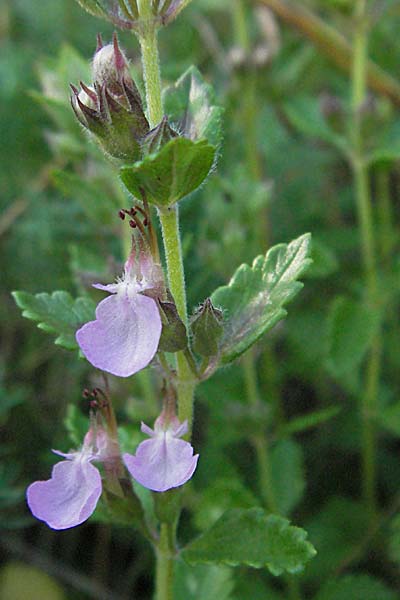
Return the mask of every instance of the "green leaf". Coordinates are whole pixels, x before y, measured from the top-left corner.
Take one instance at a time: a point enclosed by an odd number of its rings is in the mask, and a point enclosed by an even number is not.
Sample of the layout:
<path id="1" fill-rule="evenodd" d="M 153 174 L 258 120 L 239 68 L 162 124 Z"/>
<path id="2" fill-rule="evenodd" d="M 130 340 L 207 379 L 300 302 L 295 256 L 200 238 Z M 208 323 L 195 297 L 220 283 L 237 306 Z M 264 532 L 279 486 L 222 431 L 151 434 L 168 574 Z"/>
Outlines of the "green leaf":
<path id="1" fill-rule="evenodd" d="M 392 561 L 397 562 L 400 566 L 400 513 L 392 519 L 390 526 L 389 549 L 389 555 Z"/>
<path id="2" fill-rule="evenodd" d="M 367 155 L 366 159 L 367 163 L 371 166 L 377 163 L 385 162 L 389 163 L 400 159 L 400 120 L 396 120 L 384 133 L 380 139 L 374 139 L 375 146 L 371 152 Z"/>
<path id="3" fill-rule="evenodd" d="M 102 7 L 98 1 L 99 0 L 77 0 L 80 6 L 84 9 L 89 13 L 95 16 L 107 18 L 107 14 Z"/>
<path id="4" fill-rule="evenodd" d="M 115 220 L 115 216 L 119 207 L 111 190 L 105 189 L 105 184 L 104 180 L 91 180 L 85 179 L 75 174 L 65 171 L 57 170 L 52 173 L 53 181 L 58 189 L 66 196 L 77 201 L 88 218 L 102 226 L 112 224 Z"/>
<path id="5" fill-rule="evenodd" d="M 337 415 L 341 410 L 341 408 L 337 406 L 333 406 L 323 410 L 317 411 L 292 419 L 284 425 L 279 431 L 280 435 L 291 435 L 295 433 L 301 432 L 324 423 Z"/>
<path id="6" fill-rule="evenodd" d="M 220 145 L 222 136 L 221 127 L 222 108 L 212 105 L 213 93 L 212 87 L 206 83 L 196 67 L 191 66 L 178 80 L 174 85 L 165 89 L 163 95 L 164 109 L 170 121 L 176 123 L 178 131 L 193 140 L 205 139 L 216 148 Z"/>
<path id="7" fill-rule="evenodd" d="M 311 257 L 313 261 L 306 275 L 307 278 L 325 278 L 338 270 L 338 261 L 336 256 L 332 249 L 318 239 L 313 238 L 312 251 Z"/>
<path id="8" fill-rule="evenodd" d="M 338 377 L 346 373 L 354 372 L 361 363 L 372 343 L 380 322 L 380 314 L 377 310 L 346 297 L 342 296 L 336 298 L 332 304 L 329 319 L 328 348 L 328 366 L 332 373 Z"/>
<path id="9" fill-rule="evenodd" d="M 330 576 L 357 547 L 364 538 L 367 525 L 366 513 L 361 503 L 339 497 L 332 497 L 325 505 L 320 512 L 314 515 L 305 525 L 309 534 L 310 539 L 318 551 L 316 558 L 310 563 L 305 572 L 304 577 L 315 582 L 319 582 Z"/>
<path id="10" fill-rule="evenodd" d="M 27 565 L 22 562 L 10 561 L 3 566 L 0 572 L 0 598 L 6 599 L 21 600 L 27 598 L 27 589 L 30 600 L 65 600 L 66 597 L 61 586 L 56 580 L 43 571 L 33 566 Z"/>
<path id="11" fill-rule="evenodd" d="M 55 342 L 57 344 L 71 350 L 78 348 L 75 338 L 75 332 L 81 325 L 93 319 L 95 311 L 95 304 L 90 298 L 84 297 L 73 299 L 70 294 L 64 291 L 56 291 L 51 294 L 45 293 L 40 293 L 35 295 L 22 291 L 12 292 L 12 294 L 17 305 L 23 310 L 22 315 L 27 318 L 38 322 L 38 327 L 43 330 L 49 333 L 53 333 L 57 335 Z"/>
<path id="12" fill-rule="evenodd" d="M 312 558 L 316 552 L 312 545 L 306 541 L 307 534 L 304 530 L 290 525 L 289 521 L 281 517 L 273 515 L 267 515 L 260 507 L 250 509 L 230 509 L 207 531 L 182 550 L 182 557 L 190 564 L 202 563 L 217 564 L 225 564 L 234 566 L 247 565 L 256 568 L 267 567 L 274 575 L 278 575 L 285 571 L 294 573 L 302 570 L 306 562 Z"/>
<path id="13" fill-rule="evenodd" d="M 85 435 L 89 429 L 89 418 L 83 414 L 75 404 L 69 403 L 67 407 L 66 415 L 64 419 L 64 425 L 67 431 L 72 446 L 77 448 L 81 446 Z"/>
<path id="14" fill-rule="evenodd" d="M 320 103 L 311 97 L 301 96 L 296 96 L 284 105 L 284 109 L 289 121 L 304 135 L 317 138 L 329 143 L 339 148 L 342 152 L 346 152 L 348 144 L 345 138 L 337 133 L 329 126 L 322 113 Z"/>
<path id="15" fill-rule="evenodd" d="M 206 178 L 213 164 L 215 155 L 215 148 L 204 141 L 194 142 L 184 137 L 176 137 L 163 146 L 159 152 L 147 156 L 141 161 L 135 163 L 131 166 L 122 167 L 120 171 L 121 179 L 129 191 L 137 198 L 141 198 L 141 190 L 145 191 L 148 201 L 158 206 L 165 208 L 172 205 L 195 190 Z"/>
<path id="16" fill-rule="evenodd" d="M 400 401 L 395 403 L 384 407 L 380 409 L 377 415 L 377 419 L 381 426 L 395 435 L 400 437 Z"/>
<path id="17" fill-rule="evenodd" d="M 271 463 L 271 473 L 273 492 L 277 508 L 280 514 L 284 515 L 288 515 L 301 500 L 303 496 L 305 488 L 305 480 L 304 473 L 303 456 L 301 447 L 292 440 L 279 440 L 272 448 L 270 457 Z"/>
<path id="18" fill-rule="evenodd" d="M 231 569 L 224 566 L 206 565 L 201 565 L 191 566 L 179 559 L 175 564 L 174 583 L 174 589 L 173 596 L 174 600 L 188 600 L 188 598 L 194 598 L 197 600 L 229 600 L 232 598 L 231 593 L 234 586 Z"/>
<path id="19" fill-rule="evenodd" d="M 368 575 L 360 574 L 355 575 L 348 575 L 336 580 L 328 581 L 314 599 L 317 600 L 396 600 L 397 594 L 386 587 L 382 582 L 375 578 Z"/>
<path id="20" fill-rule="evenodd" d="M 286 310 L 282 307 L 291 300 L 300 290 L 304 285 L 296 280 L 304 272 L 311 262 L 309 257 L 311 240 L 310 234 L 306 234 L 288 244 L 279 244 L 270 249 L 265 256 L 258 256 L 253 262 L 251 267 L 246 264 L 241 265 L 234 274 L 229 284 L 216 289 L 211 297 L 214 306 L 221 307 L 227 312 L 224 324 L 224 331 L 220 344 L 221 358 L 223 363 L 230 362 L 239 356 L 260 338 L 267 331 L 286 315 Z"/>
<path id="21" fill-rule="evenodd" d="M 238 477 L 232 474 L 228 477 L 219 477 L 211 482 L 202 494 L 201 499 L 194 518 L 196 527 L 200 530 L 205 530 L 209 528 L 211 524 L 217 521 L 228 509 L 237 508 L 252 508 L 259 503 L 251 490 L 245 487 Z"/>

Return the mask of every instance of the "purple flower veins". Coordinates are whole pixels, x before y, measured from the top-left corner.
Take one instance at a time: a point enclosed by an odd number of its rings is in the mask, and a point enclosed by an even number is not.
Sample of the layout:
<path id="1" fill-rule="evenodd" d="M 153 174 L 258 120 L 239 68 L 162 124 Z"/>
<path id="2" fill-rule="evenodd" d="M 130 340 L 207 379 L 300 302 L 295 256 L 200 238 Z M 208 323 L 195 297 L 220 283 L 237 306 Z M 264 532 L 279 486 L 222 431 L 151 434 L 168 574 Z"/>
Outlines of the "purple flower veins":
<path id="1" fill-rule="evenodd" d="M 187 421 L 181 424 L 175 416 L 168 424 L 164 423 L 163 414 L 155 422 L 154 430 L 142 423 L 141 430 L 152 438 L 140 443 L 134 456 L 125 452 L 123 459 L 129 472 L 140 484 L 153 491 L 162 492 L 182 485 L 191 478 L 196 468 L 199 455 L 193 455 L 193 448 L 190 443 L 179 438 L 188 431 Z"/>
<path id="2" fill-rule="evenodd" d="M 154 279 L 154 274 L 157 270 L 150 260 L 142 257 L 141 265 L 137 266 L 132 255 L 126 263 L 123 277 L 115 283 L 106 285 L 94 284 L 95 287 L 113 294 L 99 303 L 96 310 L 96 320 L 86 323 L 76 332 L 76 339 L 84 355 L 93 366 L 120 377 L 127 377 L 139 371 L 148 365 L 156 353 L 161 333 L 162 325 L 156 301 L 151 297 L 143 295 L 143 291 L 157 287 L 157 283 Z"/>
<path id="3" fill-rule="evenodd" d="M 102 460 L 107 442 L 105 437 L 99 431 L 96 437 L 96 448 L 93 442 L 93 434 L 90 430 L 85 437 L 83 448 L 79 451 L 65 454 L 56 450 L 52 451 L 66 459 L 54 465 L 50 479 L 45 481 L 36 481 L 27 488 L 27 501 L 32 514 L 37 518 L 45 522 L 52 529 L 61 530 L 76 526 L 87 520 L 94 511 L 102 491 L 102 485 L 100 471 L 90 463 L 94 460 Z"/>

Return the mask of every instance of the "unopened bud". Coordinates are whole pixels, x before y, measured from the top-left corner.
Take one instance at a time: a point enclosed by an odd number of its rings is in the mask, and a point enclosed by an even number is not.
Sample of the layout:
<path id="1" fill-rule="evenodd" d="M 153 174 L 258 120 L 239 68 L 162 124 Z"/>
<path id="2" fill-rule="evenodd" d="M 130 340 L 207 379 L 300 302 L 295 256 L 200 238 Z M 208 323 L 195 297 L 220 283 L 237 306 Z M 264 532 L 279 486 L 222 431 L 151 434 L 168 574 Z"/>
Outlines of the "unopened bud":
<path id="1" fill-rule="evenodd" d="M 122 82 L 125 81 L 131 83 L 132 79 L 129 72 L 128 62 L 122 50 L 120 49 L 116 35 L 114 33 L 113 43 L 98 48 L 94 56 L 92 66 L 92 72 L 93 82 L 100 87 L 104 85 L 109 89 L 111 93 L 118 95 L 122 92 Z"/>
<path id="2" fill-rule="evenodd" d="M 143 138 L 142 145 L 144 154 L 149 154 L 157 152 L 160 148 L 162 146 L 172 139 L 178 136 L 177 132 L 170 127 L 167 117 L 164 117 L 160 123 L 154 128 Z"/>
<path id="3" fill-rule="evenodd" d="M 161 321 L 162 321 L 162 331 L 159 346 L 160 350 L 168 352 L 177 352 L 186 348 L 188 343 L 186 328 L 179 316 L 175 304 L 172 302 L 167 302 L 159 301 Z"/>
<path id="4" fill-rule="evenodd" d="M 88 86 L 81 82 L 81 91 L 72 86 L 73 94 L 71 101 L 75 113 L 81 124 L 97 137 L 100 144 L 105 151 L 113 157 L 127 161 L 135 161 L 141 157 L 141 140 L 149 132 L 149 126 L 143 110 L 142 101 L 138 90 L 129 72 L 127 60 L 119 46 L 117 38 L 114 34 L 113 43 L 103 46 L 100 38 L 95 56 L 93 60 L 93 86 Z"/>
<path id="5" fill-rule="evenodd" d="M 223 315 L 222 311 L 214 307 L 210 298 L 207 298 L 194 315 L 191 322 L 191 327 L 193 335 L 193 347 L 194 351 L 203 356 L 216 356 L 218 353 L 219 341 L 223 332 Z"/>

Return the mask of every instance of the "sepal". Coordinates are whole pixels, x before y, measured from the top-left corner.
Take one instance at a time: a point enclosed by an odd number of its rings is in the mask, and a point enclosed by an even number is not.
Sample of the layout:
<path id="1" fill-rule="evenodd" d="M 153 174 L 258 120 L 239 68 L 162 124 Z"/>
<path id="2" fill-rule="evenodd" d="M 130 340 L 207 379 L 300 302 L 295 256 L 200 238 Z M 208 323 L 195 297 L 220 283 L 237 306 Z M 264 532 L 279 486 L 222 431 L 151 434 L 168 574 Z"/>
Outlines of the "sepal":
<path id="1" fill-rule="evenodd" d="M 194 351 L 203 356 L 217 356 L 219 348 L 219 341 L 223 333 L 223 313 L 220 309 L 215 308 L 210 298 L 207 298 L 203 304 L 199 308 L 193 316 L 191 322 L 191 328 L 193 336 L 193 347 Z"/>

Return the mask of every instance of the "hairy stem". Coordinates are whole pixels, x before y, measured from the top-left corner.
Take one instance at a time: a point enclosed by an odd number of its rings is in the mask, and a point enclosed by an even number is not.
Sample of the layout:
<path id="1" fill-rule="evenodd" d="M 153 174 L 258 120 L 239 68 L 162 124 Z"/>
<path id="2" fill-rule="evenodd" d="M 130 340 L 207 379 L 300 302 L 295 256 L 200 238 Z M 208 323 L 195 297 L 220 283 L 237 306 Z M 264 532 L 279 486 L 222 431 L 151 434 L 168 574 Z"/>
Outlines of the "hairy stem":
<path id="1" fill-rule="evenodd" d="M 142 60 L 145 83 L 149 122 L 151 127 L 156 126 L 161 120 L 163 116 L 161 89 L 161 82 L 156 27 L 152 17 L 150 0 L 141 0 L 139 8 L 141 18 L 145 19 L 139 38 L 142 52 Z M 166 211 L 158 211 L 162 230 L 168 277 L 168 284 L 177 306 L 178 314 L 187 327 L 187 316 L 185 282 L 179 226 L 179 215 L 178 206 L 174 206 Z M 193 398 L 195 383 L 193 373 L 183 352 L 179 352 L 176 357 L 178 404 L 178 415 L 181 420 L 187 419 L 190 431 L 192 422 L 193 406 Z"/>
<path id="2" fill-rule="evenodd" d="M 172 526 L 166 523 L 161 523 L 160 536 L 156 551 L 157 562 L 156 571 L 156 591 L 155 600 L 173 600 L 173 578 L 174 556 L 173 546 L 171 548 L 171 541 L 172 537 L 171 532 Z"/>

